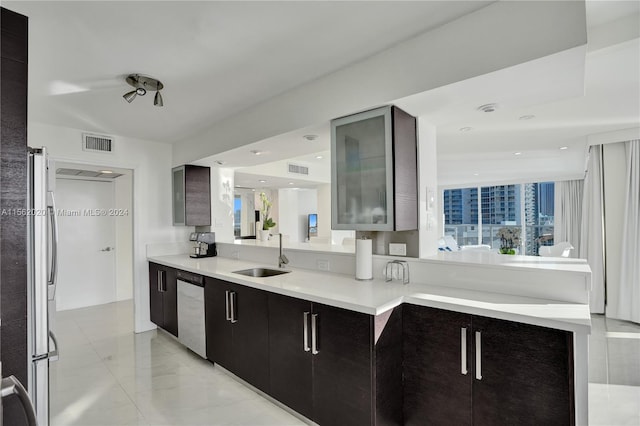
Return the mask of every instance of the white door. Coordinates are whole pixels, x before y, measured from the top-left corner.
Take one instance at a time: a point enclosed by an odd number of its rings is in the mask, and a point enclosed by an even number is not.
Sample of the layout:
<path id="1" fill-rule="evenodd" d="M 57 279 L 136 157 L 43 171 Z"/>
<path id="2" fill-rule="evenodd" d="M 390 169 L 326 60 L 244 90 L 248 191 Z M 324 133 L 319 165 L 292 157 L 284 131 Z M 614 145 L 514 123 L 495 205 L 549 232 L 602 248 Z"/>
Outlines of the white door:
<path id="1" fill-rule="evenodd" d="M 109 214 L 109 209 L 114 209 L 114 182 L 56 179 L 56 196 L 59 224 L 59 270 L 56 303 L 58 311 L 108 303 L 116 301 L 115 262 L 115 217 Z"/>

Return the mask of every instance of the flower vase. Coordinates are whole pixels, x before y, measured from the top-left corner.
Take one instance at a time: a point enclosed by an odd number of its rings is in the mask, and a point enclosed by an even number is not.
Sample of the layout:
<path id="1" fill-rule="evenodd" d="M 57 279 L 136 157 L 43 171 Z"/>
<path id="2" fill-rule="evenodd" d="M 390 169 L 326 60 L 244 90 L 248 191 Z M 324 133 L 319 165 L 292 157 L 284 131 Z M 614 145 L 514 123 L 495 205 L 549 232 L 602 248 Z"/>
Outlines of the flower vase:
<path id="1" fill-rule="evenodd" d="M 260 241 L 261 239 L 264 243 L 265 242 L 269 240 L 270 233 L 269 230 L 259 230 Z"/>

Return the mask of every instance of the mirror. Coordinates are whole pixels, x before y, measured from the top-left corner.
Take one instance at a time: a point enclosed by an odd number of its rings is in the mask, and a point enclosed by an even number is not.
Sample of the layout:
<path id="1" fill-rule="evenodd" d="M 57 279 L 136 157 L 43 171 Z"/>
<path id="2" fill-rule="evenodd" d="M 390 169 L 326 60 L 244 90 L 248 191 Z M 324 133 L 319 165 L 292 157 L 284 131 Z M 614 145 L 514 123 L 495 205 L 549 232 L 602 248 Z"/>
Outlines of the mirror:
<path id="1" fill-rule="evenodd" d="M 256 224 L 257 220 L 256 211 L 255 189 L 235 187 L 234 190 L 234 237 L 237 239 L 256 239 Z"/>

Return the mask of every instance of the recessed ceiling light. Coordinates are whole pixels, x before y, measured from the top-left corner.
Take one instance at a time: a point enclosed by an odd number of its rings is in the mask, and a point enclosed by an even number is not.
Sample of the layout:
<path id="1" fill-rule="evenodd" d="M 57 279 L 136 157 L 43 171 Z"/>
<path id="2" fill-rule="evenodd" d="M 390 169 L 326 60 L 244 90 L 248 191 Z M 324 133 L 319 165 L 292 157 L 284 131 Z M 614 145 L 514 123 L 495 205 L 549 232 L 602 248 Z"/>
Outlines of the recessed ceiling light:
<path id="1" fill-rule="evenodd" d="M 252 188 L 252 192 L 255 192 L 255 189 Z"/>
<path id="2" fill-rule="evenodd" d="M 292 185 L 294 184 L 294 182 L 290 182 L 287 184 Z"/>
<path id="3" fill-rule="evenodd" d="M 479 173 L 474 173 L 473 176 L 479 176 Z"/>
<path id="4" fill-rule="evenodd" d="M 474 128 L 470 127 L 463 127 L 458 130 L 462 132 L 467 132 L 472 130 Z"/>
<path id="5" fill-rule="evenodd" d="M 255 155 L 258 156 L 262 154 L 262 152 L 258 150 L 251 150 L 250 152 Z"/>
<path id="6" fill-rule="evenodd" d="M 514 155 L 518 156 L 522 154 L 521 152 L 515 152 Z"/>
<path id="7" fill-rule="evenodd" d="M 493 112 L 498 108 L 498 104 L 494 103 L 489 103 L 491 104 L 485 104 L 478 107 L 477 106 L 477 110 L 483 112 L 488 113 Z"/>
<path id="8" fill-rule="evenodd" d="M 567 146 L 563 146 L 558 149 L 562 150 L 566 150 L 569 148 Z"/>
<path id="9" fill-rule="evenodd" d="M 110 174 L 115 173 L 111 170 L 101 170 L 98 172 L 105 174 Z"/>
<path id="10" fill-rule="evenodd" d="M 225 163 L 225 162 L 220 160 L 216 160 L 215 163 L 219 165 L 224 165 Z"/>
<path id="11" fill-rule="evenodd" d="M 261 179 L 258 181 L 261 183 L 265 183 L 268 181 Z"/>
<path id="12" fill-rule="evenodd" d="M 323 156 L 322 155 L 318 155 L 314 158 L 319 159 L 323 159 Z"/>
<path id="13" fill-rule="evenodd" d="M 317 139 L 318 137 L 317 135 L 310 134 L 306 135 L 305 135 L 302 137 L 308 141 L 313 141 Z"/>
<path id="14" fill-rule="evenodd" d="M 535 115 L 524 115 L 519 117 L 519 120 L 530 120 L 536 117 Z"/>

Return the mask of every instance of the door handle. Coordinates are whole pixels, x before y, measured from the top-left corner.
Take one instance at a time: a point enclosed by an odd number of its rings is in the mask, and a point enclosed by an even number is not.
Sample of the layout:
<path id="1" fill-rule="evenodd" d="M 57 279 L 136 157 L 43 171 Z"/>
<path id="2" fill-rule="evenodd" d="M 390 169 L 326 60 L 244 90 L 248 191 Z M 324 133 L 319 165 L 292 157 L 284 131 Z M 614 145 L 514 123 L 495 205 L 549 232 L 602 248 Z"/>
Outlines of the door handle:
<path id="1" fill-rule="evenodd" d="M 231 291 L 227 290 L 225 292 L 225 311 L 226 319 L 227 321 L 231 321 L 230 306 L 230 292 Z"/>
<path id="2" fill-rule="evenodd" d="M 164 271 L 160 270 L 158 270 L 157 273 L 157 291 L 159 292 L 163 292 L 163 275 Z"/>
<path id="3" fill-rule="evenodd" d="M 317 320 L 318 314 L 312 314 L 311 317 L 311 346 L 312 354 L 316 356 L 319 352 L 317 345 L 318 341 L 317 336 Z"/>
<path id="4" fill-rule="evenodd" d="M 49 361 L 57 361 L 59 358 L 58 342 L 56 337 L 54 333 L 51 331 L 49 331 L 49 336 L 53 343 L 54 347 L 54 349 L 48 353 L 48 357 Z"/>
<path id="5" fill-rule="evenodd" d="M 237 312 L 236 297 L 237 293 L 233 290 L 230 294 L 231 314 L 231 323 L 234 323 L 238 322 L 237 317 Z"/>
<path id="6" fill-rule="evenodd" d="M 303 315 L 303 347 L 305 352 L 309 352 L 310 350 L 309 343 L 308 345 L 309 339 L 308 321 L 309 313 L 311 312 L 304 312 Z"/>
<path id="7" fill-rule="evenodd" d="M 58 222 L 56 212 L 55 198 L 53 192 L 49 191 L 48 193 L 51 199 L 51 203 L 46 207 L 50 215 L 51 227 L 51 246 L 52 250 L 51 257 L 50 275 L 48 283 L 51 289 L 51 293 L 48 298 L 50 300 L 55 300 L 55 295 L 57 283 L 58 263 Z"/>
<path id="8" fill-rule="evenodd" d="M 461 374 L 463 375 L 467 375 L 468 371 L 467 366 L 467 328 L 462 327 L 464 328 L 461 328 Z"/>
<path id="9" fill-rule="evenodd" d="M 476 356 L 476 360 L 475 377 L 478 381 L 482 379 L 482 374 L 481 370 L 482 364 L 481 359 L 482 355 L 481 344 L 481 332 L 476 330 L 475 334 Z"/>
<path id="10" fill-rule="evenodd" d="M 4 398 L 10 395 L 16 395 L 19 399 L 25 412 L 27 419 L 28 426 L 37 426 L 36 415 L 33 404 L 29 397 L 27 392 L 22 384 L 13 376 L 10 376 L 6 378 L 2 378 L 0 385 L 0 396 Z"/>

